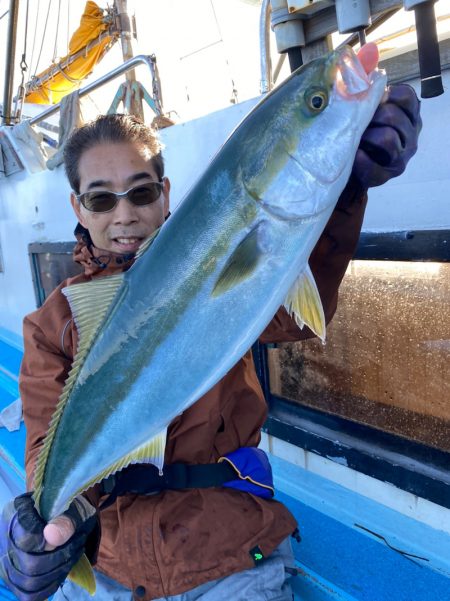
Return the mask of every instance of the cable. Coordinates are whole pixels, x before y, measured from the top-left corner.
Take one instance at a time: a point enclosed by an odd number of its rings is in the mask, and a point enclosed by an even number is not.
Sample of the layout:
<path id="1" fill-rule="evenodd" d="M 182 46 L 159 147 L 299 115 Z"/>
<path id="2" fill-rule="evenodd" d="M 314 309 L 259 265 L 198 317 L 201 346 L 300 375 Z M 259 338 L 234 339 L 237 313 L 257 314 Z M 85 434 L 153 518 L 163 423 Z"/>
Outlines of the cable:
<path id="1" fill-rule="evenodd" d="M 31 56 L 30 65 L 30 72 L 33 73 L 32 66 L 34 58 L 35 48 L 36 37 L 37 31 L 37 27 L 39 19 L 40 9 L 40 0 L 38 0 L 37 8 L 36 21 L 36 26 L 34 30 L 33 43 Z"/>
<path id="2" fill-rule="evenodd" d="M 231 103 L 235 104 L 238 102 L 238 98 L 237 91 L 232 73 L 231 67 L 229 63 L 221 29 L 219 23 L 214 6 L 213 0 L 209 0 L 214 17 L 221 41 L 223 45 L 225 58 L 225 62 L 227 66 L 232 86 L 232 96 L 230 100 Z"/>
<path id="3" fill-rule="evenodd" d="M 41 46 L 40 48 L 39 55 L 37 60 L 36 67 L 34 74 L 35 76 L 38 69 L 42 52 L 48 24 L 48 22 L 52 0 L 49 0 L 48 9 L 43 33 Z"/>
<path id="4" fill-rule="evenodd" d="M 28 67 L 25 61 L 26 61 L 27 47 L 28 32 L 29 14 L 29 0 L 27 0 L 26 8 L 25 29 L 24 44 L 21 67 L 23 62 L 25 65 L 25 71 Z"/>
<path id="5" fill-rule="evenodd" d="M 58 43 L 59 31 L 60 20 L 61 6 L 61 0 L 59 0 L 58 5 L 58 12 L 56 28 L 55 41 L 53 55 L 52 62 L 53 64 L 56 60 L 56 56 Z"/>
<path id="6" fill-rule="evenodd" d="M 70 55 L 69 54 L 70 34 L 70 0 L 67 0 L 67 47 L 66 56 Z"/>

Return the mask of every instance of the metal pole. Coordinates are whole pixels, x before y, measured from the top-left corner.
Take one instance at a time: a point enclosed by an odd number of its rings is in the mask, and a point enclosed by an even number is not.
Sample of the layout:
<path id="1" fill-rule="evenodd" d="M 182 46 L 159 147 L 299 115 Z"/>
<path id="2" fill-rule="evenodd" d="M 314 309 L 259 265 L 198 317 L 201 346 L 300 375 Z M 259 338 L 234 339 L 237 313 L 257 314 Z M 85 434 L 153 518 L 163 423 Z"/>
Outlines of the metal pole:
<path id="1" fill-rule="evenodd" d="M 78 93 L 80 97 L 82 97 L 90 93 L 104 84 L 108 83 L 114 79 L 140 64 L 146 64 L 151 72 L 153 67 L 153 59 L 151 56 L 143 55 L 138 55 L 95 81 L 80 89 Z M 29 120 L 30 125 L 34 125 L 60 110 L 60 103 L 58 103 Z"/>
<path id="2" fill-rule="evenodd" d="M 127 0 L 115 0 L 115 5 L 118 17 L 121 43 L 122 48 L 123 60 L 127 61 L 133 58 L 134 54 L 133 43 L 133 35 L 130 17 L 129 17 L 127 9 Z M 133 92 L 135 89 L 136 75 L 134 70 L 126 72 L 126 80 L 129 87 L 130 97 L 130 112 L 143 120 L 144 118 L 143 107 L 141 98 L 136 96 Z"/>
<path id="3" fill-rule="evenodd" d="M 9 125 L 13 124 L 13 116 L 11 115 L 12 99 L 13 95 L 14 73 L 15 55 L 16 45 L 17 29 L 19 6 L 19 0 L 10 0 L 9 19 L 7 45 L 7 51 L 5 77 L 5 84 L 3 104 L 2 125 Z"/>
<path id="4" fill-rule="evenodd" d="M 270 0 L 263 0 L 261 8 L 259 28 L 260 48 L 260 69 L 261 73 L 260 88 L 261 94 L 267 93 L 272 89 L 273 85 L 271 71 L 270 42 L 270 19 L 271 7 Z"/>

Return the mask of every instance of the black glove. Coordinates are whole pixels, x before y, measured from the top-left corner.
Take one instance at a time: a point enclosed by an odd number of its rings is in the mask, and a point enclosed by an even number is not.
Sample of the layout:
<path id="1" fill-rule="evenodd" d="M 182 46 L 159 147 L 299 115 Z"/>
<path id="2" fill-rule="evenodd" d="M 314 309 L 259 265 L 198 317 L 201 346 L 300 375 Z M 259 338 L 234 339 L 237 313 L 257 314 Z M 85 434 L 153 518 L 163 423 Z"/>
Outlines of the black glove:
<path id="1" fill-rule="evenodd" d="M 407 164 L 417 149 L 418 137 L 422 127 L 422 121 L 420 115 L 420 103 L 413 88 L 405 83 L 389 86 L 386 98 L 377 109 L 368 127 L 362 136 L 353 167 L 352 174 L 364 189 L 381 185 L 390 179 L 399 176 L 405 169 Z"/>
<path id="2" fill-rule="evenodd" d="M 21 601 L 43 601 L 54 593 L 65 579 L 82 554 L 86 553 L 92 562 L 95 557 L 100 537 L 99 521 L 94 509 L 84 497 L 77 497 L 63 515 L 70 517 L 76 532 L 65 544 L 50 551 L 44 551 L 46 543 L 43 534 L 45 523 L 35 509 L 31 493 L 27 493 L 14 499 L 14 508 L 11 520 L 4 513 L 2 517 L 2 535 L 0 543 L 1 557 L 0 561 L 1 575 L 12 592 Z"/>

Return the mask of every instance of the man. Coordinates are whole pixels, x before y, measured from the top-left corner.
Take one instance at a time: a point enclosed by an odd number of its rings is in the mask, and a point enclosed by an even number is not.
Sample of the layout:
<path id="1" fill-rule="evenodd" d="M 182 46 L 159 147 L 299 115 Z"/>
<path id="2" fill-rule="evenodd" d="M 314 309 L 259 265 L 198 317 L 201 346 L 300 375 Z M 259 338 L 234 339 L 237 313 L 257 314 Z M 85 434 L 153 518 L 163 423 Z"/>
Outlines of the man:
<path id="1" fill-rule="evenodd" d="M 153 495 L 142 495 L 141 483 L 131 469 L 132 479 L 117 487 L 108 507 L 95 511 L 108 497 L 106 488 L 95 487 L 74 502 L 66 513 L 45 526 L 35 511 L 29 494 L 15 499 L 15 512 L 7 525 L 6 550 L 2 559 L 4 576 L 14 593 L 24 601 L 40 601 L 56 591 L 83 552 L 96 559 L 98 592 L 94 599 L 200 601 L 268 599 L 283 601 L 292 599 L 288 579 L 293 563 L 288 538 L 295 528 L 295 521 L 284 506 L 261 495 L 210 484 L 180 491 L 175 484 Z M 51 416 L 76 352 L 77 331 L 61 287 L 130 268 L 139 245 L 160 226 L 168 216 L 170 184 L 164 174 L 159 145 L 151 130 L 132 118 L 119 115 L 104 117 L 74 132 L 65 150 L 65 167 L 73 191 L 70 201 L 79 222 L 75 260 L 84 265 L 84 273 L 58 286 L 41 309 L 24 319 L 25 350 L 20 381 L 27 432 L 26 464 L 29 490 L 33 489 L 33 469 Z M 415 151 L 421 126 L 418 100 L 410 87 L 402 85 L 392 88 L 363 136 L 350 180 L 309 261 L 320 293 L 328 322 L 336 309 L 338 287 L 357 244 L 369 188 L 400 174 Z M 257 446 L 267 410 L 250 355 L 246 354 L 215 387 L 169 425 L 165 464 L 216 465 L 219 457 Z M 281 308 L 261 337 L 264 342 L 298 340 L 313 335 L 307 330 L 301 331 Z M 75 585 L 65 582 L 54 598 L 79 600 L 91 598 Z M 369 72 L 372 67 L 363 53 L 361 58 Z"/>

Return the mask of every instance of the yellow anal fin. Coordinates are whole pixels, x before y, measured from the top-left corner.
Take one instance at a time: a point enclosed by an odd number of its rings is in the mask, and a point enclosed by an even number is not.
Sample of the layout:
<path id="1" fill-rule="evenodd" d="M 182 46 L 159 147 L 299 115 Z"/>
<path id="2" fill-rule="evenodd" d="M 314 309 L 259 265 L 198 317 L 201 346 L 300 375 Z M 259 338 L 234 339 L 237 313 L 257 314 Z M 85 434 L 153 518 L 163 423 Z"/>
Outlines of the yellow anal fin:
<path id="1" fill-rule="evenodd" d="M 299 277 L 289 292 L 284 304 L 285 308 L 295 319 L 301 329 L 306 324 L 324 343 L 326 335 L 326 324 L 322 304 L 318 290 L 309 266 L 307 266 L 305 270 Z"/>
<path id="2" fill-rule="evenodd" d="M 216 283 L 212 292 L 212 296 L 216 297 L 226 292 L 249 277 L 255 269 L 262 254 L 261 248 L 258 243 L 258 227 L 256 227 L 241 241 L 225 265 Z"/>
<path id="3" fill-rule="evenodd" d="M 142 463 L 150 463 L 156 466 L 161 474 L 164 462 L 164 458 L 166 442 L 167 429 L 164 430 L 152 438 L 151 440 L 137 448 L 106 468 L 106 469 L 99 473 L 93 478 L 89 482 L 85 483 L 82 489 L 78 490 L 76 494 L 80 494 L 91 487 L 131 464 Z"/>
<path id="4" fill-rule="evenodd" d="M 84 553 L 69 573 L 68 578 L 74 583 L 87 591 L 92 596 L 96 593 L 96 582 L 94 573 L 91 564 Z"/>

